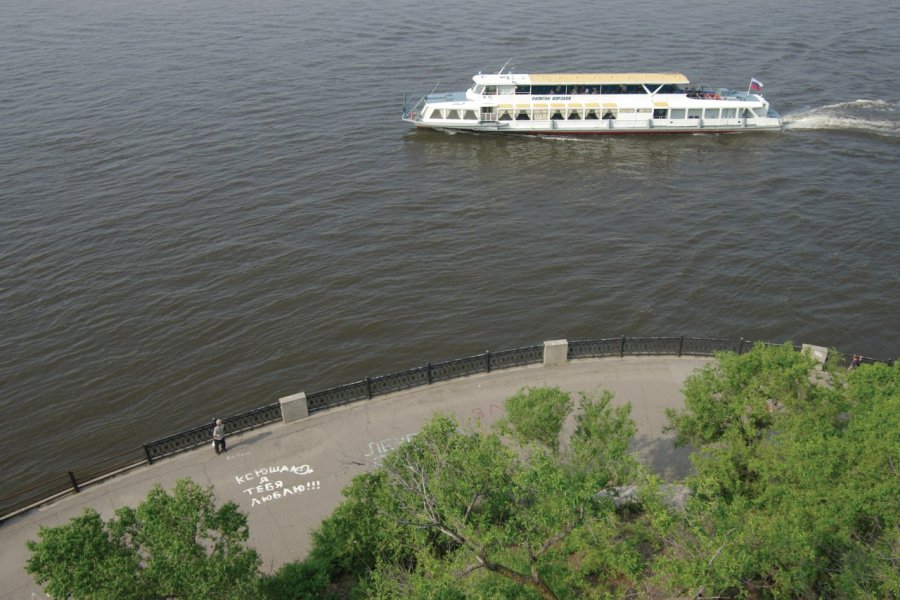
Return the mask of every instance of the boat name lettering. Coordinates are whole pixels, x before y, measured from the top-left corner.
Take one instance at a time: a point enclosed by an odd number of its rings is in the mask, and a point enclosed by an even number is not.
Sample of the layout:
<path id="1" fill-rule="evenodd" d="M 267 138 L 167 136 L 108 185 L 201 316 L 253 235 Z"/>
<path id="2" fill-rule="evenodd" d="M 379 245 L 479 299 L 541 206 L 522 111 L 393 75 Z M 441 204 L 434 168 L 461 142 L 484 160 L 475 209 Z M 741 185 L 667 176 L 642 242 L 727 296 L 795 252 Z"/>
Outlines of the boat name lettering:
<path id="1" fill-rule="evenodd" d="M 532 101 L 548 101 L 555 100 L 564 101 L 571 100 L 571 96 L 532 96 Z"/>

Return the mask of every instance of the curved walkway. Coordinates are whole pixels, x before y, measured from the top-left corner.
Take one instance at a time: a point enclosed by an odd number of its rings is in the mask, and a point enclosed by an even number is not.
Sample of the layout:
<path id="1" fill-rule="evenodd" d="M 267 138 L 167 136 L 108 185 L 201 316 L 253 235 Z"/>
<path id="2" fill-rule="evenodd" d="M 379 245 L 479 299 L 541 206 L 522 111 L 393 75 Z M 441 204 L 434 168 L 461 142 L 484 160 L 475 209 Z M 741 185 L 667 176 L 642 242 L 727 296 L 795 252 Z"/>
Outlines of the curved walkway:
<path id="1" fill-rule="evenodd" d="M 676 479 L 689 472 L 688 449 L 674 449 L 671 437 L 661 433 L 665 422 L 664 408 L 683 406 L 682 382 L 696 369 L 710 362 L 712 358 L 655 356 L 582 360 L 551 368 L 539 365 L 493 372 L 417 388 L 315 414 L 302 421 L 268 426 L 228 439 L 228 453 L 216 456 L 211 447 L 195 450 L 142 467 L 11 519 L 0 526 L 0 579 L 4 598 L 30 600 L 47 597 L 23 569 L 29 555 L 24 542 L 37 538 L 38 526 L 61 526 L 90 506 L 109 519 L 120 506 L 137 506 L 157 482 L 170 490 L 178 479 L 190 478 L 203 485 L 212 485 L 220 501 L 234 500 L 248 515 L 251 545 L 261 554 L 265 571 L 275 570 L 283 563 L 302 559 L 309 550 L 309 533 L 340 503 L 342 489 L 355 475 L 372 468 L 387 451 L 415 434 L 434 412 L 452 413 L 469 426 L 495 421 L 502 413 L 503 401 L 523 387 L 556 386 L 569 392 L 596 394 L 607 388 L 615 394 L 614 404 L 630 403 L 637 430 L 635 449 L 646 463 L 665 478 Z"/>

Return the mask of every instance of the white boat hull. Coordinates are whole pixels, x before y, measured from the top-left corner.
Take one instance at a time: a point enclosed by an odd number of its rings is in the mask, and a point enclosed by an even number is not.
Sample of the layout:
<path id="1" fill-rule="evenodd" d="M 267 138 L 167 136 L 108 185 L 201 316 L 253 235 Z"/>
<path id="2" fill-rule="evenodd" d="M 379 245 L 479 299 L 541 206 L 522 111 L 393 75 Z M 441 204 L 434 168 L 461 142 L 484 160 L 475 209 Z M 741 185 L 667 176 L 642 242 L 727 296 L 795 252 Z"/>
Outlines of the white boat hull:
<path id="1" fill-rule="evenodd" d="M 565 121 L 496 122 L 456 123 L 444 121 L 437 123 L 430 123 L 419 120 L 403 118 L 418 129 L 430 129 L 487 133 L 525 134 L 540 135 L 590 135 L 645 134 L 710 133 L 735 133 L 745 131 L 780 131 L 783 126 L 782 119 L 773 117 L 768 118 L 701 120 L 694 119 L 672 120 L 618 121 L 573 122 Z"/>

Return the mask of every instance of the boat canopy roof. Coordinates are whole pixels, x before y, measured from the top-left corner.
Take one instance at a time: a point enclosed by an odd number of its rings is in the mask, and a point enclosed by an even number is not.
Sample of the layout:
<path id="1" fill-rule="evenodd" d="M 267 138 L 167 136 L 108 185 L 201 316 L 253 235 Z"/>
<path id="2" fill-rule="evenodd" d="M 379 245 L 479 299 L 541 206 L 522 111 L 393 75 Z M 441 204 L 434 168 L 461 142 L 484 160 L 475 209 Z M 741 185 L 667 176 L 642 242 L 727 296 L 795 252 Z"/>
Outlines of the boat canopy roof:
<path id="1" fill-rule="evenodd" d="M 531 83 L 538 84 L 572 83 L 577 84 L 686 84 L 690 82 L 683 74 L 677 73 L 593 73 L 591 74 L 537 74 L 529 75 Z"/>
<path id="2" fill-rule="evenodd" d="M 543 74 L 508 74 L 477 74 L 473 79 L 478 83 L 486 85 L 518 84 L 522 85 L 533 84 L 539 85 L 568 84 L 586 85 L 595 84 L 689 84 L 689 80 L 682 73 L 565 73 Z"/>

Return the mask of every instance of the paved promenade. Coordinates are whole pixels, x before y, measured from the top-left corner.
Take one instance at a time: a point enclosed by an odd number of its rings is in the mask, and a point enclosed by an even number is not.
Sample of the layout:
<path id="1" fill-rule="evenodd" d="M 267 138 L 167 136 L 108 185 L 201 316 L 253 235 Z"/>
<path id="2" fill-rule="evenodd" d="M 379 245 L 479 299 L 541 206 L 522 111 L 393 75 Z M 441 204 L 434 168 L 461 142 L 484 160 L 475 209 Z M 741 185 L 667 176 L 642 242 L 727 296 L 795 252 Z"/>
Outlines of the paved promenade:
<path id="1" fill-rule="evenodd" d="M 373 468 L 389 450 L 411 437 L 435 412 L 453 413 L 468 427 L 491 423 L 503 414 L 502 401 L 523 387 L 556 386 L 568 391 L 598 394 L 606 388 L 615 394 L 614 404 L 630 403 L 638 431 L 634 447 L 646 464 L 670 480 L 685 475 L 689 468 L 687 449 L 673 449 L 671 437 L 662 434 L 665 408 L 682 406 L 681 386 L 688 375 L 713 359 L 692 357 L 629 357 L 574 361 L 562 366 L 545 367 L 538 365 L 493 372 L 421 387 L 326 411 L 290 424 L 276 424 L 228 438 L 228 453 L 216 456 L 211 447 L 203 447 L 129 472 L 12 519 L 0 526 L 0 594 L 4 598 L 30 600 L 46 597 L 24 570 L 27 539 L 36 539 L 39 525 L 54 526 L 64 524 L 90 506 L 109 519 L 117 507 L 138 505 L 157 482 L 170 490 L 178 479 L 190 478 L 203 485 L 213 485 L 220 502 L 234 500 L 249 515 L 250 543 L 261 554 L 264 571 L 276 570 L 281 564 L 303 558 L 309 550 L 309 533 L 340 503 L 342 489 L 357 474 Z"/>

